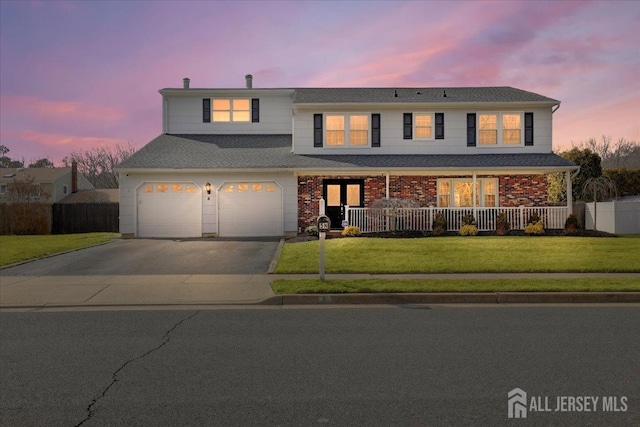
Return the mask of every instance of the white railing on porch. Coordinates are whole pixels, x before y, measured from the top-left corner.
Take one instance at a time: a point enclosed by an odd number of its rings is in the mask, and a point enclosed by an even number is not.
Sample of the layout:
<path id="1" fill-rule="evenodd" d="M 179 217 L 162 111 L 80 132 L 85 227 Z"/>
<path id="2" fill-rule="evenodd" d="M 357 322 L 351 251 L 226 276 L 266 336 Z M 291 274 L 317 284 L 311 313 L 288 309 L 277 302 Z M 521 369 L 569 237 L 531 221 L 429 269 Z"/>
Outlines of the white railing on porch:
<path id="1" fill-rule="evenodd" d="M 438 208 L 434 207 L 418 208 L 384 209 L 356 208 L 346 206 L 345 217 L 348 221 L 349 225 L 358 226 L 363 233 L 390 231 L 431 231 L 434 216 L 438 213 L 443 213 L 447 221 L 449 231 L 458 231 L 462 224 L 462 218 L 468 214 L 472 214 L 476 220 L 479 231 L 492 231 L 496 229 L 496 219 L 499 213 L 505 213 L 512 229 L 524 229 L 531 215 L 536 212 L 541 219 L 545 228 L 552 229 L 562 229 L 568 216 L 568 207 L 488 207 L 468 208 Z"/>

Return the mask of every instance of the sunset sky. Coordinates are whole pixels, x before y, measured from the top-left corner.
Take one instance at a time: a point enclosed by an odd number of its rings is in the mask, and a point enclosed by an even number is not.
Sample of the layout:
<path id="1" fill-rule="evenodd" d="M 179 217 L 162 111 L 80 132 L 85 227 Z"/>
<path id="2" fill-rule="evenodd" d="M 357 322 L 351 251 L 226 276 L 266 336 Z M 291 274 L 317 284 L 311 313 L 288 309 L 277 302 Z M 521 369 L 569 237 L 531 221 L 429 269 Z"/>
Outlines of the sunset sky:
<path id="1" fill-rule="evenodd" d="M 131 142 L 139 148 L 161 133 L 161 87 L 181 87 L 183 77 L 191 78 L 191 87 L 244 87 L 244 74 L 254 74 L 254 87 L 380 87 L 513 86 L 563 101 L 554 118 L 554 149 L 558 151 L 591 137 L 608 136 L 640 141 L 640 1 L 506 1 L 322 2 L 120 1 L 0 1 L 0 143 L 10 149 L 9 158 L 31 160 L 47 157 L 57 163 L 70 152 L 102 145 Z"/>

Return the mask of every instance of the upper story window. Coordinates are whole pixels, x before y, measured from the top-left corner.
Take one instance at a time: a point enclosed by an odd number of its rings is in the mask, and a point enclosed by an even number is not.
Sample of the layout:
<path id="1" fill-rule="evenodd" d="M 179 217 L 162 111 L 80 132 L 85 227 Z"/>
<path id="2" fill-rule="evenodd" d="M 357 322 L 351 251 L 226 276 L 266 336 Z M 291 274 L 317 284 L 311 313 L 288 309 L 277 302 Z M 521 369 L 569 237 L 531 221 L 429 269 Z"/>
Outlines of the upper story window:
<path id="1" fill-rule="evenodd" d="M 369 115 L 357 114 L 327 114 L 325 117 L 325 127 L 326 125 L 325 137 L 327 146 L 365 146 L 369 145 Z"/>
<path id="2" fill-rule="evenodd" d="M 521 145 L 523 133 L 522 130 L 522 113 L 478 113 L 478 141 L 480 145 Z"/>
<path id="3" fill-rule="evenodd" d="M 242 98 L 234 98 L 230 99 L 212 99 L 212 116 L 213 122 L 249 122 L 251 117 L 250 114 L 251 110 L 250 105 L 250 100 Z"/>
<path id="4" fill-rule="evenodd" d="M 420 112 L 416 113 L 403 113 L 403 139 L 424 140 L 444 139 L 444 113 L 437 113 Z"/>

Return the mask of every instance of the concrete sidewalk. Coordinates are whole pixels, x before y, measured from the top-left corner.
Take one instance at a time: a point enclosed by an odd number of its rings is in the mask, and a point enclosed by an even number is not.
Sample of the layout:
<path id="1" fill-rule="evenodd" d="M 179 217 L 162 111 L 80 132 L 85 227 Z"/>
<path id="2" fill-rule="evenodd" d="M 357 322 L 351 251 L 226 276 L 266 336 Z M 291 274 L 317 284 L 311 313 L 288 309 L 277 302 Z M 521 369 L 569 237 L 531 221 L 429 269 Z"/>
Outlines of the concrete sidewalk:
<path id="1" fill-rule="evenodd" d="M 369 294 L 275 295 L 270 286 L 271 281 L 280 278 L 317 278 L 318 274 L 288 275 L 253 274 L 249 275 L 119 275 L 97 276 L 10 276 L 0 275 L 0 308 L 89 307 L 243 304 L 295 305 L 300 304 L 371 304 L 466 303 L 534 303 L 617 302 L 640 303 L 640 292 L 544 293 L 487 293 Z M 636 277 L 640 284 L 640 273 L 507 273 L 503 274 L 393 274 L 380 275 L 358 274 L 327 274 L 326 279 L 382 278 L 387 279 L 477 279 L 500 278 L 508 279 L 529 278 L 543 278 L 554 279 L 586 277 Z"/>

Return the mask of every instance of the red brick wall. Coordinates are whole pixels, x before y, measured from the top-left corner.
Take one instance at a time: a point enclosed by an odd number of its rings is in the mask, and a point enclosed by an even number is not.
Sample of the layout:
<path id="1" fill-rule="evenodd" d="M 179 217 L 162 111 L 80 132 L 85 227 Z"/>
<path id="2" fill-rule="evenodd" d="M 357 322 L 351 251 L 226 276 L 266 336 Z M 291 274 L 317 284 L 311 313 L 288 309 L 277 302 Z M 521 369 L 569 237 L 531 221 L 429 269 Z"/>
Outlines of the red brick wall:
<path id="1" fill-rule="evenodd" d="M 314 224 L 319 214 L 318 209 L 318 201 L 323 197 L 323 179 L 365 179 L 364 198 L 365 208 L 373 201 L 385 197 L 386 176 L 369 176 L 348 175 L 344 176 L 298 176 L 298 226 L 303 230 L 308 226 Z M 505 175 L 501 176 L 485 175 L 477 178 L 499 178 L 499 206 L 509 207 L 522 205 L 527 206 L 547 206 L 547 180 L 545 175 Z M 389 197 L 417 200 L 422 208 L 430 205 L 437 206 L 437 179 L 442 178 L 471 178 L 467 176 L 390 176 L 389 191 Z"/>

